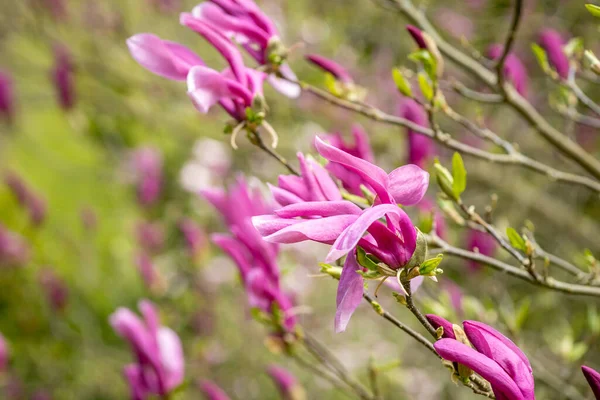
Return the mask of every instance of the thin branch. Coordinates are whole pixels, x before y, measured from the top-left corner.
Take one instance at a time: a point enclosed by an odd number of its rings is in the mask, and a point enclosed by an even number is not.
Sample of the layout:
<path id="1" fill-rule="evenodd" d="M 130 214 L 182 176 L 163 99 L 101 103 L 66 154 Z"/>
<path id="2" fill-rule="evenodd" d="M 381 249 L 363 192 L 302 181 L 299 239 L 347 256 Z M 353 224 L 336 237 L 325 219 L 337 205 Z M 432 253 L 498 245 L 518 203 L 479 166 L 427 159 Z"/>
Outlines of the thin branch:
<path id="1" fill-rule="evenodd" d="M 532 284 L 559 292 L 576 295 L 600 297 L 600 287 L 566 283 L 549 277 L 544 280 L 536 280 L 526 271 L 522 269 L 485 255 L 455 247 L 449 244 L 437 236 L 429 235 L 427 237 L 428 243 L 439 248 L 443 254 L 477 262 L 483 264 Z"/>
<path id="2" fill-rule="evenodd" d="M 350 389 L 344 386 L 343 382 L 339 380 L 329 372 L 322 369 L 318 367 L 312 363 L 307 361 L 298 355 L 296 354 L 292 354 L 292 358 L 302 367 L 309 371 L 316 376 L 324 379 L 328 381 L 335 387 L 342 391 L 345 394 L 350 397 L 354 397 L 354 393 L 350 391 Z"/>
<path id="3" fill-rule="evenodd" d="M 514 109 L 551 144 L 563 154 L 574 161 L 596 178 L 600 180 L 600 161 L 590 154 L 586 152 L 583 148 L 556 129 L 523 97 L 511 85 L 505 85 L 504 93 L 506 102 Z M 443 39 L 421 11 L 409 0 L 386 0 L 410 20 L 429 34 L 436 43 L 442 54 L 455 63 L 478 78 L 492 89 L 497 89 L 498 80 L 494 74 L 478 62 L 454 47 Z"/>
<path id="4" fill-rule="evenodd" d="M 505 63 L 514 42 L 521 18 L 523 4 L 522 0 L 515 0 L 515 5 L 513 9 L 513 16 L 510 29 L 506 40 L 503 48 L 503 52 L 497 64 L 496 69 L 498 85 L 503 93 L 504 91 L 505 82 L 504 69 Z"/>
<path id="5" fill-rule="evenodd" d="M 582 89 L 578 86 L 574 78 L 575 77 L 570 77 L 565 83 L 581 103 L 583 103 L 585 106 L 598 115 L 600 115 L 600 106 L 596 103 L 584 93 Z"/>
<path id="6" fill-rule="evenodd" d="M 557 108 L 556 110 L 560 115 L 573 121 L 579 124 L 598 129 L 600 129 L 600 119 L 588 116 L 580 113 L 575 110 L 569 110 L 561 108 Z"/>
<path id="7" fill-rule="evenodd" d="M 555 181 L 584 186 L 600 194 L 600 182 L 587 177 L 558 170 L 530 158 L 520 153 L 516 154 L 499 154 L 488 152 L 453 139 L 450 135 L 444 132 L 437 134 L 431 129 L 421 126 L 403 118 L 388 114 L 370 105 L 350 101 L 339 98 L 332 94 L 308 84 L 301 82 L 300 85 L 302 89 L 328 102 L 367 117 L 375 121 L 407 128 L 415 132 L 433 139 L 449 149 L 494 163 L 512 165 L 518 165 L 549 177 Z"/>
<path id="8" fill-rule="evenodd" d="M 270 156 L 280 163 L 286 168 L 294 175 L 300 175 L 298 171 L 282 156 L 273 149 L 267 146 L 258 132 L 254 132 L 252 138 L 255 145 L 261 149 Z"/>

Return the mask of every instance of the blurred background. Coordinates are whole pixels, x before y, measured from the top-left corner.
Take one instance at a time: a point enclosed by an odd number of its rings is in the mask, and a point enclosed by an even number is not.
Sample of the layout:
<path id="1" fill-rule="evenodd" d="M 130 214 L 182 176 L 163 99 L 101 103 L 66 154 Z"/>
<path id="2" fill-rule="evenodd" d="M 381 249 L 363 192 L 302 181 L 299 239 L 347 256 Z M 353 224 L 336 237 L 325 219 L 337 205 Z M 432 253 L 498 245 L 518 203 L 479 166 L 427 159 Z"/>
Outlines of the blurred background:
<path id="1" fill-rule="evenodd" d="M 229 118 L 220 110 L 198 115 L 185 93 L 185 85 L 152 75 L 132 60 L 124 41 L 134 33 L 149 32 L 189 46 L 210 65 L 223 66 L 223 59 L 199 37 L 178 23 L 178 14 L 195 6 L 197 2 L 180 0 L 2 0 L 0 8 L 0 330 L 8 344 L 10 361 L 0 378 L 3 399 L 120 399 L 129 396 L 121 368 L 132 359 L 128 345 L 113 332 L 107 317 L 119 306 L 134 308 L 141 298 L 149 298 L 159 307 L 162 323 L 179 333 L 185 348 L 187 386 L 176 398 L 200 398 L 194 381 L 205 378 L 214 380 L 235 399 L 276 399 L 277 393 L 264 368 L 273 361 L 289 368 L 298 377 L 310 399 L 343 399 L 344 395 L 269 349 L 265 329 L 252 319 L 233 263 L 210 244 L 208 234 L 225 230 L 212 208 L 196 194 L 200 189 L 225 185 L 241 171 L 261 188 L 286 170 L 242 138 L 234 151 L 222 130 Z M 577 368 L 583 361 L 599 367 L 597 301 L 549 292 L 456 259 L 446 259 L 440 284 L 427 281 L 416 297 L 425 310 L 454 319 L 479 319 L 511 335 L 534 361 L 538 398 L 559 398 L 550 379 L 543 379 L 547 369 L 587 391 Z M 301 325 L 325 342 L 358 377 L 366 378 L 369 363 L 394 365 L 381 373 L 380 383 L 386 399 L 466 399 L 475 397 L 450 382 L 450 373 L 403 335 L 362 305 L 344 334 L 333 333 L 336 281 L 318 275 L 326 247 L 304 245 L 285 247 L 281 263 L 285 284 L 302 308 Z M 395 114 L 401 99 L 390 79 L 393 66 L 415 67 L 405 57 L 415 48 L 403 27 L 408 22 L 380 1 L 257 0 L 258 5 L 276 22 L 286 44 L 302 43 L 289 60 L 299 78 L 323 87 L 323 74 L 303 61 L 303 52 L 317 52 L 346 66 L 360 85 L 368 89 L 367 101 Z M 470 180 L 466 200 L 483 208 L 497 198 L 494 214 L 499 226 L 535 225 L 536 237 L 543 247 L 585 267 L 585 250 L 600 251 L 599 198 L 584 188 L 567 186 L 517 168 L 489 164 L 465 158 Z M 297 151 L 310 152 L 313 135 L 338 131 L 347 136 L 356 121 L 368 132 L 378 163 L 389 171 L 407 161 L 406 131 L 365 120 L 326 104 L 308 94 L 292 101 L 266 88 L 270 122 L 280 136 L 280 152 L 292 161 Z M 529 98 L 557 128 L 567 132 L 591 153 L 599 156 L 598 131 L 565 121 L 553 108 L 552 98 L 556 85 L 544 77 L 529 48 L 541 29 L 551 27 L 568 37 L 582 36 L 587 48 L 598 50 L 598 28 L 579 1 L 529 1 L 515 50 L 530 70 Z M 428 1 L 419 3 L 440 30 L 455 45 L 469 52 L 483 54 L 490 44 L 504 41 L 512 2 L 502 0 Z M 478 104 L 447 93 L 451 106 L 518 144 L 520 150 L 558 168 L 576 171 L 509 108 Z M 402 320 L 419 328 L 387 292 L 378 300 Z M 468 232 L 449 223 L 448 242 L 472 247 Z M 442 120 L 442 126 L 466 142 L 478 141 L 457 124 Z M 446 75 L 482 90 L 458 69 L 449 66 Z M 591 97 L 600 95 L 597 83 L 581 83 Z M 443 161 L 452 154 L 439 147 L 436 152 Z M 410 210 L 416 222 L 423 216 Z"/>

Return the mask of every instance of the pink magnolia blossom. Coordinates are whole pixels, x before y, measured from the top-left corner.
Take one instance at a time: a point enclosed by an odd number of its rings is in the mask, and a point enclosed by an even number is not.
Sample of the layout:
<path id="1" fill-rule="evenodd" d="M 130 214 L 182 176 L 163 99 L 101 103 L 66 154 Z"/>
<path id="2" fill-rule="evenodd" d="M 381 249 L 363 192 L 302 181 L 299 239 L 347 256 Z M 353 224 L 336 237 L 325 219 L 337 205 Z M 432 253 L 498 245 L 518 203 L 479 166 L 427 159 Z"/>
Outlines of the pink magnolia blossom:
<path id="1" fill-rule="evenodd" d="M 556 71 L 561 79 L 567 79 L 569 72 L 569 60 L 563 49 L 565 42 L 560 33 L 552 29 L 544 29 L 539 36 L 538 43 L 546 52 L 549 63 Z"/>
<path id="2" fill-rule="evenodd" d="M 10 124 L 14 121 L 15 113 L 15 103 L 14 82 L 11 76 L 6 72 L 0 70 L 0 117 Z"/>
<path id="3" fill-rule="evenodd" d="M 212 381 L 205 380 L 201 382 L 199 386 L 201 391 L 206 399 L 207 400 L 228 400 L 230 399 L 224 391 Z"/>
<path id="4" fill-rule="evenodd" d="M 136 233 L 138 244 L 147 252 L 151 254 L 159 253 L 163 249 L 164 243 L 164 232 L 162 226 L 158 222 L 152 223 L 145 221 L 140 221 L 136 227 Z"/>
<path id="5" fill-rule="evenodd" d="M 373 153 L 370 145 L 368 136 L 364 130 L 360 125 L 356 124 L 352 127 L 353 144 L 347 144 L 340 133 L 336 133 L 326 136 L 326 140 L 333 146 L 349 154 L 372 163 L 374 159 Z M 366 183 L 355 171 L 341 164 L 335 163 L 330 163 L 325 167 L 329 172 L 342 182 L 343 187 L 349 192 L 355 195 L 362 195 L 361 185 Z"/>
<path id="6" fill-rule="evenodd" d="M 307 60 L 321 69 L 329 73 L 335 77 L 339 81 L 346 84 L 353 83 L 353 78 L 344 67 L 332 60 L 326 58 L 322 56 L 315 54 L 309 54 L 305 56 Z"/>
<path id="7" fill-rule="evenodd" d="M 281 93 L 292 98 L 298 97 L 300 93 L 300 87 L 291 81 L 297 80 L 296 76 L 288 65 L 284 61 L 287 55 L 281 41 L 276 27 L 272 20 L 257 6 L 253 0 L 209 0 L 198 5 L 192 11 L 193 17 L 203 21 L 219 30 L 224 35 L 238 43 L 259 65 L 264 67 L 271 72 L 267 78 L 270 84 Z"/>
<path id="8" fill-rule="evenodd" d="M 250 306 L 271 314 L 275 305 L 285 314 L 283 324 L 286 330 L 293 330 L 297 319 L 291 312 L 292 304 L 290 298 L 281 290 L 279 268 L 276 261 L 278 250 L 277 245 L 265 242 L 257 230 L 252 225 L 251 217 L 269 212 L 271 208 L 264 200 L 259 190 L 251 190 L 244 179 L 240 177 L 235 184 L 230 186 L 228 191 L 217 189 L 201 191 L 201 195 L 207 200 L 219 211 L 228 227 L 230 234 L 215 234 L 211 236 L 212 241 L 231 257 L 238 267 L 243 283 L 246 289 Z"/>
<path id="9" fill-rule="evenodd" d="M 149 206 L 155 203 L 159 199 L 163 184 L 163 163 L 162 156 L 159 150 L 151 147 L 138 147 L 132 154 L 132 168 L 134 172 L 136 181 L 138 202 L 143 206 Z"/>
<path id="10" fill-rule="evenodd" d="M 526 67 L 518 57 L 513 53 L 509 53 L 505 61 L 504 68 L 504 74 L 507 80 L 514 86 L 518 93 L 525 97 L 527 96 L 528 83 L 528 79 Z M 487 51 L 488 57 L 494 60 L 499 60 L 503 52 L 503 45 L 495 44 L 489 47 Z"/>
<path id="11" fill-rule="evenodd" d="M 487 233 L 476 230 L 470 230 L 467 235 L 467 248 L 471 250 L 479 252 L 481 254 L 488 256 L 493 256 L 497 247 L 497 243 L 493 237 Z M 480 264 L 474 261 L 469 261 L 468 264 L 469 268 L 473 271 L 478 270 L 481 268 Z"/>
<path id="12" fill-rule="evenodd" d="M 178 225 L 180 230 L 184 237 L 185 243 L 189 253 L 191 256 L 195 256 L 205 246 L 206 242 L 206 236 L 204 232 L 200 226 L 196 222 L 189 218 L 185 218 L 180 221 Z"/>
<path id="13" fill-rule="evenodd" d="M 40 274 L 40 282 L 49 304 L 54 311 L 60 311 L 64 310 L 68 303 L 69 293 L 68 288 L 64 281 L 50 268 L 44 268 Z"/>
<path id="14" fill-rule="evenodd" d="M 270 365 L 267 370 L 270 377 L 277 386 L 283 400 L 299 400 L 304 399 L 304 393 L 303 389 L 295 377 L 287 370 L 277 365 Z"/>
<path id="15" fill-rule="evenodd" d="M 54 48 L 54 66 L 51 72 L 51 78 L 55 88 L 58 103 L 64 111 L 72 109 L 75 104 L 74 66 L 70 52 L 67 47 L 61 44 L 57 44 Z"/>
<path id="16" fill-rule="evenodd" d="M 145 252 L 141 252 L 135 256 L 135 263 L 138 270 L 145 286 L 148 288 L 152 288 L 156 282 L 157 278 L 157 274 L 151 257 Z"/>
<path id="17" fill-rule="evenodd" d="M 28 245 L 24 238 L 9 230 L 0 223 L 0 266 L 7 266 L 12 267 L 19 266 L 23 266 L 28 263 L 30 256 L 30 250 Z"/>
<path id="18" fill-rule="evenodd" d="M 596 399 L 600 398 L 600 374 L 595 370 L 591 368 L 586 366 L 582 366 L 582 371 Z"/>
<path id="19" fill-rule="evenodd" d="M 435 151 L 434 143 L 432 139 L 408 129 L 408 162 L 417 165 L 422 168 L 433 158 Z M 425 111 L 415 100 L 408 98 L 403 98 L 399 106 L 398 115 L 420 126 L 427 127 L 429 126 L 427 115 Z"/>
<path id="20" fill-rule="evenodd" d="M 143 317 L 143 320 L 127 308 L 118 308 L 110 317 L 110 322 L 115 332 L 129 342 L 136 361 L 126 366 L 123 372 L 131 388 L 131 399 L 136 400 L 144 400 L 151 395 L 164 396 L 172 391 L 184 381 L 184 359 L 181 341 L 175 332 L 169 328 L 160 325 L 157 313 L 153 304 L 146 300 L 142 300 L 138 307 Z"/>
<path id="21" fill-rule="evenodd" d="M 534 387 L 534 380 L 531 366 L 525 354 L 509 339 L 488 325 L 475 321 L 464 321 L 463 326 L 464 331 L 473 348 L 457 340 L 451 323 L 435 315 L 426 316 L 435 328 L 440 326 L 444 327 L 444 337 L 436 342 L 434 346 L 439 355 L 446 360 L 462 364 L 474 371 L 490 382 L 496 399 L 503 400 L 517 399 L 522 400 L 535 400 Z"/>
<path id="22" fill-rule="evenodd" d="M 4 373 L 8 369 L 9 357 L 9 349 L 6 340 L 2 334 L 0 334 L 0 373 Z"/>
<path id="23" fill-rule="evenodd" d="M 39 226 L 45 221 L 46 215 L 46 203 L 44 199 L 32 190 L 20 176 L 12 171 L 5 174 L 4 180 L 6 184 L 15 196 L 20 205 L 26 209 L 29 214 L 30 219 L 33 225 Z"/>

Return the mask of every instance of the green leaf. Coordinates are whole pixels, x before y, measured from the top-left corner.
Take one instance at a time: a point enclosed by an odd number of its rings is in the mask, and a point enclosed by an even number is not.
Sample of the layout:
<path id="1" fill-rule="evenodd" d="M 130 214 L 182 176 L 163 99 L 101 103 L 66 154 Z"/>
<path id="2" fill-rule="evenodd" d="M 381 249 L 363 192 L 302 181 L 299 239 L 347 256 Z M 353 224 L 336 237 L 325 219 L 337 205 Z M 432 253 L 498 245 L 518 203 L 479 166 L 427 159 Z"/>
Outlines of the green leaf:
<path id="1" fill-rule="evenodd" d="M 522 251 L 526 251 L 526 245 L 525 241 L 521 235 L 514 229 L 510 227 L 508 227 L 506 231 L 506 233 L 510 242 L 513 247 Z"/>
<path id="2" fill-rule="evenodd" d="M 418 75 L 418 81 L 420 89 L 423 95 L 427 101 L 431 101 L 431 100 L 433 96 L 433 89 L 428 78 L 427 77 L 425 73 L 420 72 Z"/>
<path id="3" fill-rule="evenodd" d="M 566 53 L 568 57 L 570 57 L 574 55 L 578 57 L 583 53 L 584 49 L 584 45 L 583 38 L 579 37 L 575 37 L 571 39 L 570 39 L 568 43 L 562 47 L 565 53 Z"/>
<path id="4" fill-rule="evenodd" d="M 325 86 L 329 92 L 333 94 L 338 97 L 342 94 L 338 83 L 336 79 L 333 75 L 329 73 L 325 73 Z"/>
<path id="5" fill-rule="evenodd" d="M 419 270 L 419 274 L 425 276 L 429 275 L 435 272 L 440 264 L 443 258 L 443 254 L 439 254 L 434 258 L 432 258 L 425 261 L 420 265 Z"/>
<path id="6" fill-rule="evenodd" d="M 453 189 L 454 193 L 458 198 L 463 193 L 466 188 L 467 180 L 467 172 L 464 165 L 461 155 L 457 152 L 455 152 L 452 159 Z"/>
<path id="7" fill-rule="evenodd" d="M 592 4 L 585 4 L 585 6 L 587 9 L 593 16 L 598 17 L 600 18 L 600 7 Z"/>
<path id="8" fill-rule="evenodd" d="M 357 251 L 357 260 L 360 265 L 366 268 L 371 271 L 377 271 L 379 270 L 379 266 L 372 260 L 368 257 L 364 249 L 358 246 Z"/>
<path id="9" fill-rule="evenodd" d="M 587 313 L 588 325 L 590 330 L 592 334 L 597 335 L 600 331 L 600 316 L 595 305 L 589 305 L 587 309 Z"/>
<path id="10" fill-rule="evenodd" d="M 542 68 L 544 72 L 548 73 L 550 71 L 550 67 L 547 56 L 546 52 L 542 47 L 535 43 L 533 43 L 531 47 L 540 67 Z"/>
<path id="11" fill-rule="evenodd" d="M 416 52 L 409 54 L 408 58 L 417 63 L 422 65 L 429 78 L 433 81 L 437 81 L 437 62 L 435 58 L 431 55 L 430 51 L 425 49 L 421 49 Z"/>
<path id="12" fill-rule="evenodd" d="M 434 165 L 436 180 L 442 192 L 452 199 L 457 200 L 459 199 L 455 194 L 453 187 L 453 178 L 449 171 L 438 162 L 435 162 Z"/>
<path id="13" fill-rule="evenodd" d="M 412 97 L 412 90 L 409 82 L 407 81 L 399 68 L 394 68 L 392 71 L 392 76 L 397 88 L 403 95 L 408 97 Z"/>

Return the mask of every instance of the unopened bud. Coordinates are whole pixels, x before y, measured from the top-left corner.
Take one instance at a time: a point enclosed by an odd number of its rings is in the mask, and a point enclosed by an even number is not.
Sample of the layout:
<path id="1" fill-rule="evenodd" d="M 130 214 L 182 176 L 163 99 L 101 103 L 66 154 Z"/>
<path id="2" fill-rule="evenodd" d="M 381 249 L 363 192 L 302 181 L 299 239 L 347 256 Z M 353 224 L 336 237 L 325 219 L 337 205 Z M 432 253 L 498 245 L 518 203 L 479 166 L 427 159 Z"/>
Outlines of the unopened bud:
<path id="1" fill-rule="evenodd" d="M 415 250 L 412 256 L 407 265 L 407 268 L 411 268 L 416 267 L 422 264 L 426 258 L 427 252 L 427 241 L 425 235 L 421 231 L 417 229 L 417 233 L 416 246 Z"/>
<path id="2" fill-rule="evenodd" d="M 439 79 L 442 75 L 444 70 L 444 61 L 442 56 L 435 42 L 431 36 L 424 32 L 422 32 L 422 37 L 425 43 L 427 48 L 435 60 L 436 62 L 436 74 Z"/>
<path id="3" fill-rule="evenodd" d="M 455 193 L 453 187 L 453 177 L 447 169 L 437 162 L 434 165 L 436 176 L 436 180 L 442 192 L 452 199 L 459 200 Z"/>

